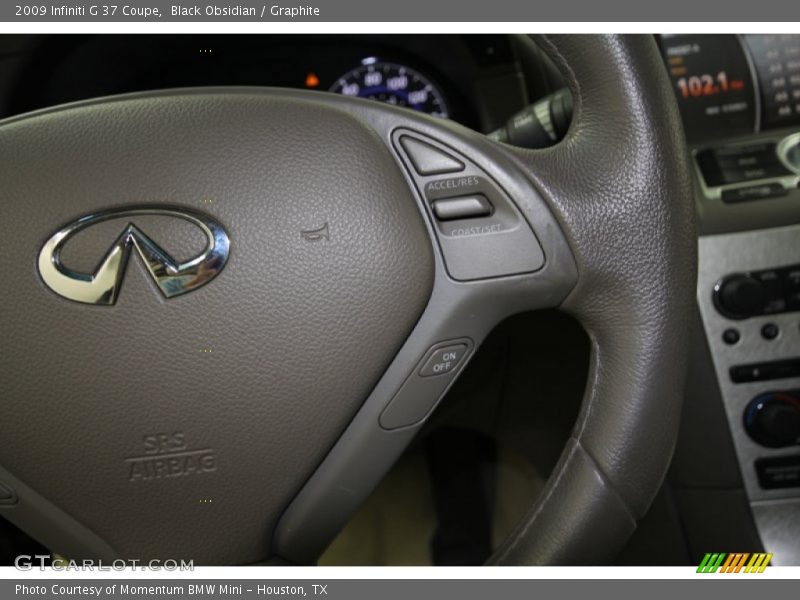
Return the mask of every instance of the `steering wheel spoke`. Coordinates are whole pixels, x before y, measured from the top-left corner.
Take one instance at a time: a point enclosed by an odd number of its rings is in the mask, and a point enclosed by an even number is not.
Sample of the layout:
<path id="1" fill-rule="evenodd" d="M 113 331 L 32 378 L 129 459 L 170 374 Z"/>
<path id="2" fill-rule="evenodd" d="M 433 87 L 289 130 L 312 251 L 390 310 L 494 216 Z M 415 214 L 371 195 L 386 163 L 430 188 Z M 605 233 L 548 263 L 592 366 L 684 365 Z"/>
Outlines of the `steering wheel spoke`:
<path id="1" fill-rule="evenodd" d="M 558 306 L 576 284 L 576 267 L 569 247 L 552 213 L 522 169 L 495 144 L 471 132 L 448 123 L 398 111 L 389 118 L 384 106 L 347 105 L 344 109 L 355 110 L 372 125 L 393 152 L 424 215 L 435 254 L 436 272 L 430 300 L 413 331 L 384 375 L 340 439 L 285 512 L 275 532 L 274 549 L 285 559 L 302 564 L 314 561 L 402 453 L 492 329 L 505 318 L 521 312 Z"/>

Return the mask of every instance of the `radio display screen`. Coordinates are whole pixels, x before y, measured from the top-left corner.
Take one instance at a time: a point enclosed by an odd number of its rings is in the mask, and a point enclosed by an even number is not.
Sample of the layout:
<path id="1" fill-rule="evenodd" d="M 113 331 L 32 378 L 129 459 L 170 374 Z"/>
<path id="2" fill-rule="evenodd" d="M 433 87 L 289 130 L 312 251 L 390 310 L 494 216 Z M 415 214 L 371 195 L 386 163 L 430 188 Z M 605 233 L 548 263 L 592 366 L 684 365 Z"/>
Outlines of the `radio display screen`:
<path id="1" fill-rule="evenodd" d="M 770 35 L 748 35 L 744 37 L 752 58 L 760 83 L 762 111 L 762 128 L 785 127 L 800 123 L 800 35 L 792 34 L 772 34 Z"/>
<path id="2" fill-rule="evenodd" d="M 690 34 L 686 35 L 663 35 L 659 37 L 660 46 L 680 109 L 688 139 L 692 141 L 717 137 L 751 133 L 756 130 L 756 92 L 747 58 L 738 37 L 730 35 L 712 35 Z"/>

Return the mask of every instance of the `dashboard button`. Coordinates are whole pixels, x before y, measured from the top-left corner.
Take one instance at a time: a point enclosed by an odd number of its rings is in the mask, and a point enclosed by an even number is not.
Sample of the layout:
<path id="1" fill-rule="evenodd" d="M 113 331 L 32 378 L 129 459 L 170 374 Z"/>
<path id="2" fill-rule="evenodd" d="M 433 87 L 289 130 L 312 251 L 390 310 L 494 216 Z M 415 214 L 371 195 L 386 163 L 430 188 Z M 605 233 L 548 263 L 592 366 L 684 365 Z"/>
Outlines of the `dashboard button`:
<path id="1" fill-rule="evenodd" d="M 695 158 L 707 186 L 714 187 L 729 184 L 742 183 L 762 179 L 788 176 L 792 175 L 781 162 L 777 155 L 775 142 L 741 146 L 735 145 L 704 149 L 696 153 Z M 732 202 L 771 196 L 760 196 L 754 191 L 754 196 L 737 198 L 738 190 L 733 190 L 729 195 L 729 199 L 723 198 L 723 200 Z M 754 188 L 766 189 L 767 186 L 754 186 Z M 772 193 L 779 194 L 779 189 L 775 188 Z"/>
<path id="2" fill-rule="evenodd" d="M 786 311 L 786 296 L 781 275 L 775 271 L 768 270 L 757 273 L 756 276 L 764 285 L 765 295 L 764 305 L 762 310 L 763 314 L 772 314 Z"/>
<path id="3" fill-rule="evenodd" d="M 766 458 L 755 460 L 755 466 L 760 486 L 764 489 L 780 489 L 785 488 L 800 487 L 800 456 L 795 455 L 793 456 L 784 456 L 772 458 Z"/>
<path id="4" fill-rule="evenodd" d="M 744 412 L 744 426 L 748 434 L 754 441 L 763 446 L 773 448 L 780 448 L 800 444 L 800 394 L 796 391 L 767 392 L 758 396 L 749 403 Z"/>
<path id="5" fill-rule="evenodd" d="M 465 165 L 454 157 L 420 140 L 407 136 L 400 137 L 400 143 L 410 158 L 416 171 L 421 175 L 433 175 L 459 172 L 465 169 Z"/>
<path id="6" fill-rule="evenodd" d="M 800 376 L 800 358 L 794 358 L 769 362 L 735 366 L 730 368 L 730 376 L 733 383 L 745 383 L 787 378 L 792 378 Z"/>
<path id="7" fill-rule="evenodd" d="M 724 169 L 745 169 L 773 165 L 777 164 L 774 145 L 769 147 L 765 145 L 765 148 L 759 148 L 754 151 L 737 153 L 724 154 L 718 152 L 716 156 L 719 166 Z"/>
<path id="8" fill-rule="evenodd" d="M 769 340 L 773 340 L 777 338 L 780 332 L 779 328 L 776 324 L 772 323 L 766 323 L 761 329 L 761 334 L 764 339 Z"/>
<path id="9" fill-rule="evenodd" d="M 782 165 L 776 162 L 774 165 L 763 165 L 750 167 L 722 169 L 722 178 L 724 182 L 729 184 L 772 178 L 788 176 L 792 174 Z"/>
<path id="10" fill-rule="evenodd" d="M 463 368 L 474 345 L 470 338 L 459 338 L 440 342 L 428 349 L 416 365 L 379 417 L 379 424 L 383 429 L 390 430 L 410 426 L 423 420 L 434 408 L 455 378 L 456 374 Z"/>
<path id="11" fill-rule="evenodd" d="M 734 345 L 739 342 L 741 336 L 738 330 L 734 328 L 728 328 L 723 333 L 722 338 L 725 344 L 730 345 Z"/>
<path id="12" fill-rule="evenodd" d="M 737 319 L 745 318 L 760 314 L 763 310 L 766 299 L 766 292 L 764 284 L 758 279 L 749 275 L 734 275 L 723 281 L 716 290 L 715 297 L 718 308 L 725 316 Z"/>
<path id="13" fill-rule="evenodd" d="M 492 212 L 492 207 L 486 197 L 480 194 L 468 196 L 440 200 L 433 202 L 433 211 L 437 218 L 442 221 L 489 216 Z"/>
<path id="14" fill-rule="evenodd" d="M 445 374 L 451 372 L 459 363 L 462 358 L 466 353 L 468 347 L 464 344 L 460 344 L 436 349 L 426 362 L 420 371 L 420 376 L 426 377 Z"/>
<path id="15" fill-rule="evenodd" d="M 786 195 L 787 191 L 783 185 L 776 183 L 770 184 L 750 186 L 724 190 L 721 195 L 722 201 L 726 203 L 735 203 L 779 197 Z"/>

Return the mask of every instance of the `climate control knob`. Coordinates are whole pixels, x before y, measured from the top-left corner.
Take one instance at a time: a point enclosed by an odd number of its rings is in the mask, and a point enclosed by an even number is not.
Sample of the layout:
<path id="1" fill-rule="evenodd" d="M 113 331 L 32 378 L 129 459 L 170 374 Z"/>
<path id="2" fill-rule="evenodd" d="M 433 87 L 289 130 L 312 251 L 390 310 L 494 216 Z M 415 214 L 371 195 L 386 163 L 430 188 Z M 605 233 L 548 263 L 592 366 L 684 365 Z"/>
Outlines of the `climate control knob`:
<path id="1" fill-rule="evenodd" d="M 785 392 L 770 392 L 759 395 L 749 403 L 745 410 L 744 417 L 744 425 L 748 434 L 754 441 L 763 446 L 773 448 L 778 448 L 800 444 L 800 391 L 796 390 Z"/>
<path id="2" fill-rule="evenodd" d="M 766 300 L 766 293 L 763 283 L 758 279 L 749 275 L 734 275 L 725 279 L 716 286 L 714 292 L 715 303 L 719 311 L 726 316 L 737 319 L 741 319 L 761 314 Z"/>

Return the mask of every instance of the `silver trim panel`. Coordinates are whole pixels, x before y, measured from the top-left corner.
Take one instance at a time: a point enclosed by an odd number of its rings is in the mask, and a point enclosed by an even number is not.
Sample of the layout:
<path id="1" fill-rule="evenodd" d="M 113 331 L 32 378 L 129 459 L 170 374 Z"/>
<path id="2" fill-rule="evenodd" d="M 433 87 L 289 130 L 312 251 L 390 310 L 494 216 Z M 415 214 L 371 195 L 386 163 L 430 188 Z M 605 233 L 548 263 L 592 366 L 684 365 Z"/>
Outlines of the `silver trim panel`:
<path id="1" fill-rule="evenodd" d="M 780 228 L 701 237 L 699 244 L 698 301 L 745 487 L 763 543 L 782 564 L 798 564 L 800 558 L 800 488 L 765 490 L 758 483 L 754 463 L 756 459 L 800 454 L 800 447 L 773 449 L 760 446 L 749 437 L 744 428 L 743 415 L 746 405 L 761 392 L 800 388 L 800 377 L 760 382 L 733 384 L 728 370 L 735 365 L 783 359 L 800 356 L 800 313 L 792 312 L 735 320 L 726 318 L 715 309 L 712 296 L 715 284 L 727 274 L 783 267 L 800 263 L 800 225 Z M 767 323 L 775 323 L 780 329 L 780 335 L 774 340 L 763 339 L 760 328 Z M 736 344 L 730 345 L 723 342 L 722 335 L 727 328 L 737 328 L 742 336 Z M 794 544 L 787 544 L 785 540 L 794 540 Z"/>

